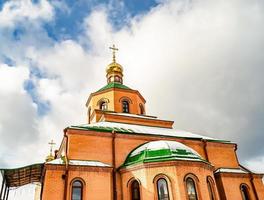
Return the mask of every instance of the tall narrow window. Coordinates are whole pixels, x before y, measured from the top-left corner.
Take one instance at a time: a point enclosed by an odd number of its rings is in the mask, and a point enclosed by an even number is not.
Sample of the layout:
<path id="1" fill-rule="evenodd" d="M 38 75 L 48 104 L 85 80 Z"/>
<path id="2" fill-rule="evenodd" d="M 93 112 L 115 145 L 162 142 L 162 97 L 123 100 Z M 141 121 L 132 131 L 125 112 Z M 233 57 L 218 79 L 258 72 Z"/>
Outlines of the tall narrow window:
<path id="1" fill-rule="evenodd" d="M 140 106 L 140 114 L 143 115 L 145 114 L 144 108 L 142 104 L 140 104 L 139 108 Z"/>
<path id="2" fill-rule="evenodd" d="M 197 198 L 197 194 L 195 186 L 195 183 L 193 179 L 191 178 L 187 178 L 186 183 L 187 190 L 188 200 L 195 200 L 199 199 Z"/>
<path id="3" fill-rule="evenodd" d="M 158 200 L 169 200 L 169 194 L 167 182 L 164 178 L 160 178 L 157 182 L 157 188 L 158 196 Z"/>
<path id="4" fill-rule="evenodd" d="M 106 102 L 102 102 L 100 105 L 100 110 L 107 110 L 107 103 Z"/>
<path id="5" fill-rule="evenodd" d="M 243 200 L 250 200 L 249 195 L 248 188 L 244 185 L 241 186 L 241 191 Z"/>
<path id="6" fill-rule="evenodd" d="M 83 190 L 83 186 L 82 182 L 77 180 L 78 181 L 74 181 L 72 185 L 72 200 L 82 200 Z"/>
<path id="7" fill-rule="evenodd" d="M 123 113 L 129 113 L 129 105 L 128 101 L 124 100 L 123 102 L 122 100 L 122 107 Z"/>
<path id="8" fill-rule="evenodd" d="M 138 181 L 134 180 L 131 185 L 131 199 L 134 200 L 140 200 L 140 194 L 139 185 Z"/>
<path id="9" fill-rule="evenodd" d="M 209 194 L 210 200 L 215 200 L 212 186 L 211 181 L 210 183 L 209 179 L 207 179 L 207 183 Z"/>

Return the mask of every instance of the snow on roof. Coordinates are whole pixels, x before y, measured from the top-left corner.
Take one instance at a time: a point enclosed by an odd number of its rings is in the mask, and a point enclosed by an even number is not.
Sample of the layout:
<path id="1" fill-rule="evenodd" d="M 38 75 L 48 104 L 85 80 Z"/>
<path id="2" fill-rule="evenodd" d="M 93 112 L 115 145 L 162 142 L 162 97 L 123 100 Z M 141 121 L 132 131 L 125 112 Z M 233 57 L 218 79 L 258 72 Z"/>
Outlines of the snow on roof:
<path id="1" fill-rule="evenodd" d="M 209 137 L 192 133 L 190 132 L 168 128 L 155 127 L 140 125 L 129 124 L 112 122 L 96 122 L 98 123 L 79 125 L 81 126 L 72 126 L 68 128 L 77 129 L 92 130 L 101 131 L 99 130 L 111 132 L 112 131 L 127 133 L 133 133 L 144 134 L 161 136 L 178 137 L 182 138 L 199 139 L 203 139 L 211 141 L 215 141 L 227 143 L 230 143 L 230 141 L 222 140 Z"/>
<path id="2" fill-rule="evenodd" d="M 162 140 L 158 141 L 154 141 L 148 142 L 136 148 L 130 152 L 125 161 L 123 165 L 124 166 L 128 166 L 136 164 L 148 163 L 155 162 L 160 162 L 169 161 L 182 160 L 193 161 L 209 163 L 202 158 L 197 152 L 181 143 L 174 141 L 167 141 Z"/>
<path id="3" fill-rule="evenodd" d="M 240 168 L 220 168 L 216 170 L 215 173 L 246 173 L 244 174 L 248 173 L 250 173 Z"/>
<path id="4" fill-rule="evenodd" d="M 95 161 L 83 160 L 69 160 L 69 165 L 83 166 L 87 166 L 104 167 L 110 167 L 110 165 L 104 163 L 99 161 Z M 49 164 L 60 165 L 65 164 L 64 160 L 60 158 L 57 158 L 57 159 L 47 162 L 47 164 Z"/>
<path id="5" fill-rule="evenodd" d="M 199 157 L 201 157 L 196 151 L 185 145 L 181 143 L 174 141 L 165 141 L 162 140 L 158 141 L 154 141 L 146 143 L 143 145 L 135 149 L 131 154 L 131 156 L 134 156 L 145 150 L 155 150 L 168 149 L 172 151 L 183 150 L 190 152 L 194 154 Z"/>

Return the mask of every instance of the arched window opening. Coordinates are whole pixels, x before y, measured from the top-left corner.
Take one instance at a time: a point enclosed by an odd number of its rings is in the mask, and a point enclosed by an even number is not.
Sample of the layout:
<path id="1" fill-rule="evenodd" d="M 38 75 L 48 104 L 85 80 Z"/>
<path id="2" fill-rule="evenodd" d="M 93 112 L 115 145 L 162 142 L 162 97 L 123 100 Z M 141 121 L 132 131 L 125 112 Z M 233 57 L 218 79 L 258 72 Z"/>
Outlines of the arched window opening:
<path id="1" fill-rule="evenodd" d="M 81 200 L 83 199 L 82 195 L 83 197 L 83 186 L 82 182 L 77 180 L 78 181 L 74 181 L 72 185 L 72 200 Z"/>
<path id="2" fill-rule="evenodd" d="M 131 184 L 131 200 L 140 200 L 140 190 L 138 181 L 134 180 Z"/>
<path id="3" fill-rule="evenodd" d="M 246 185 L 242 185 L 241 187 L 241 191 L 243 200 L 250 200 L 249 195 L 248 189 Z"/>
<path id="4" fill-rule="evenodd" d="M 158 196 L 158 200 L 169 200 L 169 194 L 167 181 L 163 178 L 160 178 L 157 182 L 157 188 Z"/>
<path id="5" fill-rule="evenodd" d="M 142 104 L 140 104 L 139 108 L 140 106 L 140 114 L 143 115 L 145 114 L 145 112 L 144 108 Z"/>
<path id="6" fill-rule="evenodd" d="M 108 82 L 114 82 L 114 76 L 112 76 L 110 77 Z"/>
<path id="7" fill-rule="evenodd" d="M 207 183 L 209 194 L 210 200 L 215 200 L 214 194 L 211 182 L 207 179 Z"/>
<path id="8" fill-rule="evenodd" d="M 123 113 L 129 113 L 129 102 L 125 100 L 123 101 L 122 102 L 122 107 Z"/>
<path id="9" fill-rule="evenodd" d="M 187 190 L 188 200 L 197 200 L 198 198 L 197 199 L 197 194 L 195 186 L 195 183 L 193 179 L 189 177 L 188 179 L 187 177 L 186 184 Z"/>
<path id="10" fill-rule="evenodd" d="M 104 101 L 100 103 L 100 110 L 107 110 L 107 102 L 104 102 Z"/>
<path id="11" fill-rule="evenodd" d="M 120 77 L 119 76 L 115 76 L 114 78 L 114 82 L 118 82 L 121 83 L 122 82 Z"/>

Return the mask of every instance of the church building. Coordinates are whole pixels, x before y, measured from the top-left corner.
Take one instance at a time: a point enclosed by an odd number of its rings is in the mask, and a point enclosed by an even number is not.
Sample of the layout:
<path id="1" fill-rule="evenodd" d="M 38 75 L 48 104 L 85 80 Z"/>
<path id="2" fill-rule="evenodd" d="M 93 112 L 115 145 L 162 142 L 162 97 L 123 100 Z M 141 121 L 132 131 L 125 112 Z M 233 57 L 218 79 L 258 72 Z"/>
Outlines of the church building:
<path id="1" fill-rule="evenodd" d="M 149 116 L 146 107 L 146 101 L 140 92 L 123 84 L 123 67 L 116 62 L 115 53 L 116 49 L 113 44 L 113 61 L 106 67 L 106 78 L 107 84 L 89 95 L 86 105 L 87 109 L 87 123 L 82 125 L 73 125 L 64 129 L 63 137 L 60 147 L 53 156 L 48 157 L 47 162 L 43 164 L 41 179 L 42 184 L 41 195 L 41 200 L 264 200 L 264 185 L 262 181 L 263 174 L 257 174 L 240 165 L 236 152 L 238 146 L 234 143 L 226 140 L 213 138 L 173 128 L 173 121 L 159 118 L 155 116 Z"/>
<path id="2" fill-rule="evenodd" d="M 236 153 L 237 145 L 229 141 L 216 139 L 183 131 L 173 129 L 173 121 L 166 120 L 153 116 L 149 116 L 145 107 L 146 101 L 139 91 L 128 87 L 123 84 L 123 67 L 116 62 L 115 53 L 116 49 L 113 45 L 113 61 L 106 67 L 106 74 L 107 84 L 103 87 L 90 95 L 86 103 L 87 111 L 87 124 L 65 128 L 63 140 L 54 160 L 45 163 L 45 171 L 42 196 L 43 200 L 59 199 L 74 200 L 105 200 L 109 199 L 140 200 L 174 200 L 178 199 L 197 200 L 226 200 L 251 200 L 264 199 L 264 187 L 262 181 L 262 175 L 253 173 L 239 164 Z"/>

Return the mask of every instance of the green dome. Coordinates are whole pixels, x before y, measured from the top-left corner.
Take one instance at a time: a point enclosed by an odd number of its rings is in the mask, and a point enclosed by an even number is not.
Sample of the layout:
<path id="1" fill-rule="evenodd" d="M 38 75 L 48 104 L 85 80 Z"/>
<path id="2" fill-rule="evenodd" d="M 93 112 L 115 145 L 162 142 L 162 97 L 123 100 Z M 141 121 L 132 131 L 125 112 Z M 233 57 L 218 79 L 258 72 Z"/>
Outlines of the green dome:
<path id="1" fill-rule="evenodd" d="M 181 143 L 174 141 L 152 141 L 154 142 L 149 142 L 142 145 L 133 150 L 127 157 L 123 165 L 123 166 L 127 166 L 140 163 L 159 162 L 165 161 L 180 160 L 200 161 L 204 161 L 198 153 L 192 149 Z"/>

